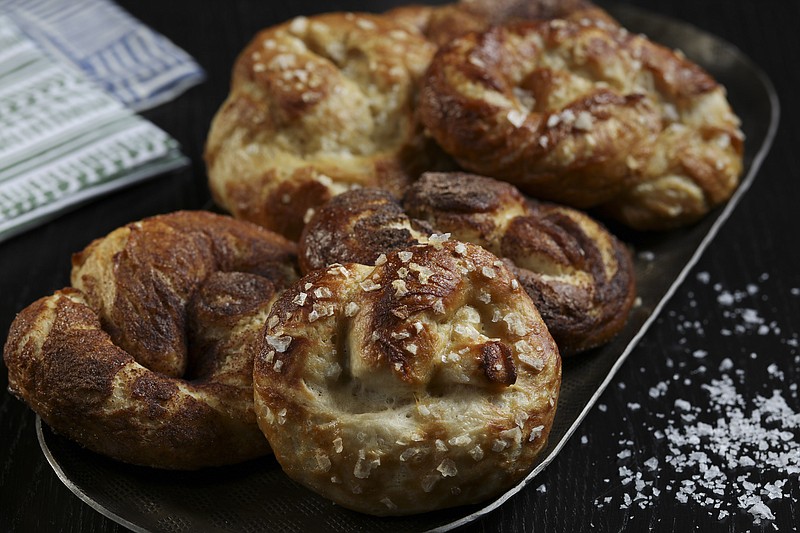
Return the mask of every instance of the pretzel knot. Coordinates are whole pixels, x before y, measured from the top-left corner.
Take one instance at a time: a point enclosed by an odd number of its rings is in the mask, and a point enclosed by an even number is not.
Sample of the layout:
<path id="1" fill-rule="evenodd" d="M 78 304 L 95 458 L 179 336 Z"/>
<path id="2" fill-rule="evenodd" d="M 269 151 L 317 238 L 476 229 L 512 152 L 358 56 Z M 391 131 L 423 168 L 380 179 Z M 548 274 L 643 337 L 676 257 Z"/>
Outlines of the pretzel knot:
<path id="1" fill-rule="evenodd" d="M 271 304 L 282 289 L 296 278 L 294 245 L 276 234 L 250 224 L 203 212 L 182 212 L 149 218 L 116 230 L 73 257 L 72 285 L 25 308 L 13 322 L 4 353 L 11 391 L 29 404 L 51 428 L 92 450 L 126 462 L 172 469 L 189 469 L 234 463 L 268 453 L 269 448 L 256 423 L 252 402 L 252 363 Z"/>
<path id="2" fill-rule="evenodd" d="M 233 71 L 231 92 L 211 124 L 206 151 L 211 190 L 217 203 L 238 218 L 254 222 L 295 239 L 299 235 L 305 212 L 341 192 L 360 186 L 380 186 L 397 193 L 423 170 L 436 167 L 437 151 L 423 133 L 415 112 L 418 81 L 436 48 L 409 25 L 373 14 L 332 13 L 308 18 L 301 17 L 259 33 L 238 58 Z"/>
<path id="3" fill-rule="evenodd" d="M 461 173 L 426 173 L 407 190 L 401 204 L 385 192 L 376 190 L 353 191 L 340 195 L 318 210 L 305 228 L 300 241 L 300 264 L 305 272 L 335 262 L 357 262 L 372 265 L 379 255 L 429 241 L 431 234 L 450 234 L 454 239 L 479 245 L 501 258 L 533 300 L 563 356 L 575 354 L 606 343 L 622 329 L 635 299 L 635 282 L 631 257 L 625 246 L 602 226 L 580 211 L 566 207 L 527 200 L 510 184 L 483 177 Z"/>
<path id="4" fill-rule="evenodd" d="M 582 208 L 599 206 L 606 212 L 637 229 L 664 229 L 691 223 L 731 196 L 742 170 L 742 135 L 721 87 L 699 67 L 678 54 L 614 25 L 594 18 L 517 23 L 459 37 L 438 50 L 423 81 L 420 100 L 420 118 L 437 142 L 467 170 L 509 181 L 530 195 Z"/>
<path id="5" fill-rule="evenodd" d="M 407 514 L 480 501 L 510 488 L 529 472 L 545 443 L 554 415 L 560 380 L 560 357 L 532 302 L 502 262 L 479 246 L 454 242 L 440 242 L 387 254 L 376 267 L 356 264 L 336 265 L 309 273 L 279 298 L 269 317 L 266 340 L 253 368 L 258 420 L 286 474 L 345 507 L 377 515 Z"/>

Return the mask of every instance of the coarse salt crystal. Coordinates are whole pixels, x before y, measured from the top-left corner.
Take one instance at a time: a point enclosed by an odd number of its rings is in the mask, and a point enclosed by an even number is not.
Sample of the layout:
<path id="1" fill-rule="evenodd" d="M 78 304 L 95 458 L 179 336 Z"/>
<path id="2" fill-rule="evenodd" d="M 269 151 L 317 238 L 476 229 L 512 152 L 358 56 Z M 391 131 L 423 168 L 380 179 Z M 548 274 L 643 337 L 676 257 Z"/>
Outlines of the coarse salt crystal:
<path id="1" fill-rule="evenodd" d="M 472 440 L 470 436 L 466 434 L 463 434 L 458 436 L 450 438 L 447 442 L 452 446 L 465 446 L 469 444 Z"/>
<path id="2" fill-rule="evenodd" d="M 370 292 L 378 290 L 381 288 L 381 285 L 376 283 L 370 279 L 367 279 L 359 283 L 360 287 L 366 292 Z"/>
<path id="3" fill-rule="evenodd" d="M 308 26 L 308 22 L 309 22 L 307 18 L 303 16 L 298 16 L 293 19 L 289 27 L 291 32 L 296 33 L 304 33 Z"/>
<path id="4" fill-rule="evenodd" d="M 574 123 L 574 127 L 579 130 L 586 131 L 590 131 L 594 125 L 594 121 L 593 117 L 590 112 L 584 111 L 580 111 Z"/>
<path id="5" fill-rule="evenodd" d="M 356 314 L 357 314 L 360 308 L 360 306 L 355 302 L 350 301 L 346 306 L 345 309 L 345 316 L 348 317 L 352 317 Z"/>
<path id="6" fill-rule="evenodd" d="M 539 425 L 532 428 L 531 431 L 528 441 L 532 441 L 541 436 L 544 430 L 544 425 Z"/>
<path id="7" fill-rule="evenodd" d="M 507 325 L 510 332 L 514 334 L 519 336 L 523 336 L 528 334 L 528 329 L 524 320 L 520 315 L 515 312 L 508 312 L 503 318 Z"/>
<path id="8" fill-rule="evenodd" d="M 281 353 L 285 352 L 288 347 L 293 340 L 291 336 L 280 336 L 266 335 L 266 340 L 269 346 L 271 346 L 277 352 Z"/>
<path id="9" fill-rule="evenodd" d="M 480 461 L 484 456 L 484 452 L 480 445 L 476 445 L 476 446 L 469 450 L 469 452 L 468 452 L 472 458 L 476 461 Z"/>
<path id="10" fill-rule="evenodd" d="M 519 128 L 526 122 L 527 114 L 519 111 L 511 109 L 507 114 L 506 118 L 514 127 Z"/>
<path id="11" fill-rule="evenodd" d="M 408 294 L 408 290 L 405 281 L 401 279 L 397 279 L 392 281 L 392 286 L 395 290 L 395 297 L 402 297 Z"/>
<path id="12" fill-rule="evenodd" d="M 500 452 L 504 450 L 504 449 L 508 447 L 508 443 L 507 441 L 498 439 L 493 442 L 492 447 L 492 451 L 496 452 Z"/>
<path id="13" fill-rule="evenodd" d="M 455 463 L 452 459 L 446 458 L 441 462 L 437 468 L 437 470 L 441 473 L 442 477 L 452 477 L 457 475 L 458 471 Z"/>
<path id="14" fill-rule="evenodd" d="M 411 262 L 413 263 L 409 263 L 409 269 L 412 271 L 417 272 L 420 283 L 424 285 L 428 284 L 430 277 L 432 277 L 434 273 L 431 269 L 423 265 L 421 265 Z"/>
<path id="15" fill-rule="evenodd" d="M 440 249 L 442 244 L 450 239 L 451 234 L 449 233 L 438 234 L 434 233 L 428 237 L 428 243 L 432 245 L 437 249 Z"/>
<path id="16" fill-rule="evenodd" d="M 369 31 L 376 29 L 377 27 L 375 23 L 367 19 L 361 18 L 356 19 L 356 25 L 361 29 Z"/>
<path id="17" fill-rule="evenodd" d="M 314 290 L 314 295 L 318 298 L 330 298 L 332 297 L 332 293 L 330 289 L 326 287 L 318 287 L 318 288 Z"/>

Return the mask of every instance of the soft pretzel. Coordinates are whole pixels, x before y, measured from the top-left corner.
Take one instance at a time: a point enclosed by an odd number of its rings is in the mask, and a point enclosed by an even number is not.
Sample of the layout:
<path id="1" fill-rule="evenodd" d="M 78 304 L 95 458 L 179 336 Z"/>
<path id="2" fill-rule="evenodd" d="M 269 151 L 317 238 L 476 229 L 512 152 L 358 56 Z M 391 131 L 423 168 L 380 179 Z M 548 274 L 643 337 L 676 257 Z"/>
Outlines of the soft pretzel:
<path id="1" fill-rule="evenodd" d="M 742 135 L 722 89 L 706 72 L 680 55 L 614 25 L 590 18 L 517 23 L 459 37 L 441 48 L 432 61 L 421 88 L 420 112 L 423 123 L 439 144 L 467 170 L 507 180 L 533 196 L 583 208 L 601 206 L 604 211 L 637 229 L 663 229 L 691 223 L 729 197 L 737 185 L 742 166 Z"/>
<path id="2" fill-rule="evenodd" d="M 306 226 L 300 241 L 300 262 L 304 272 L 337 262 L 374 263 L 381 253 L 404 249 L 413 244 L 428 242 L 430 235 L 449 233 L 455 239 L 480 245 L 503 259 L 533 300 L 563 355 L 575 354 L 608 342 L 624 325 L 635 297 L 635 285 L 632 262 L 627 247 L 583 212 L 557 205 L 528 201 L 511 185 L 484 177 L 460 173 L 426 173 L 407 190 L 401 205 L 386 192 L 365 190 L 346 192 L 318 210 Z"/>
<path id="3" fill-rule="evenodd" d="M 234 463 L 268 453 L 270 448 L 257 425 L 253 409 L 252 364 L 263 334 L 267 313 L 278 293 L 297 277 L 295 246 L 281 237 L 251 224 L 208 213 L 182 212 L 150 218 L 116 230 L 73 257 L 72 285 L 30 305 L 13 322 L 4 351 L 11 392 L 26 402 L 55 431 L 92 450 L 125 462 L 171 469 L 189 469 Z"/>
<path id="4" fill-rule="evenodd" d="M 493 26 L 526 20 L 540 20 L 563 19 L 581 21 L 591 21 L 614 26 L 619 25 L 608 13 L 587 0 L 462 0 L 439 6 L 403 6 L 390 10 L 386 15 L 395 20 L 399 20 L 416 28 L 439 47 L 458 37 L 468 33 L 485 31 Z"/>
<path id="5" fill-rule="evenodd" d="M 450 241 L 389 253 L 376 267 L 354 264 L 336 265 L 309 273 L 279 298 L 270 314 L 265 342 L 253 368 L 257 419 L 283 469 L 290 477 L 343 506 L 374 515 L 403 515 L 482 501 L 508 489 L 530 472 L 551 428 L 560 384 L 560 359 L 555 345 L 532 302 L 500 260 L 480 247 Z"/>
<path id="6" fill-rule="evenodd" d="M 212 121 L 205 152 L 211 191 L 216 202 L 236 217 L 251 221 L 296 239 L 302 229 L 304 213 L 335 195 L 352 187 L 379 186 L 398 193 L 422 171 L 439 165 L 445 159 L 434 143 L 424 136 L 415 112 L 418 82 L 436 48 L 408 23 L 370 14 L 335 13 L 300 18 L 260 32 L 239 56 L 234 67 L 230 94 Z"/>

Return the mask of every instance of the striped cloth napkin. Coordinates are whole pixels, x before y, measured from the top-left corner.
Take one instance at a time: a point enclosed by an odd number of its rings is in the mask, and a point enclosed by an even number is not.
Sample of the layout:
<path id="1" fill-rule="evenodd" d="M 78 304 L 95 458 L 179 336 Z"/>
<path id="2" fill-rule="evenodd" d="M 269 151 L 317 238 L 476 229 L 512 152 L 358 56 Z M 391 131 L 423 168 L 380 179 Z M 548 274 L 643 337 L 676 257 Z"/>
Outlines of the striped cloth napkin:
<path id="1" fill-rule="evenodd" d="M 175 169 L 188 163 L 174 139 L 124 106 L 117 100 L 98 88 L 79 71 L 52 59 L 27 37 L 7 16 L 0 14 L 0 241 L 47 220 L 93 197 Z"/>
<path id="2" fill-rule="evenodd" d="M 172 99 L 204 79 L 205 73 L 189 55 L 163 36 L 153 31 L 115 4 L 107 0 L 0 0 L 0 12 L 13 20 L 22 31 L 53 58 L 81 69 L 93 82 L 111 94 L 128 107 L 137 111 L 148 109 Z"/>

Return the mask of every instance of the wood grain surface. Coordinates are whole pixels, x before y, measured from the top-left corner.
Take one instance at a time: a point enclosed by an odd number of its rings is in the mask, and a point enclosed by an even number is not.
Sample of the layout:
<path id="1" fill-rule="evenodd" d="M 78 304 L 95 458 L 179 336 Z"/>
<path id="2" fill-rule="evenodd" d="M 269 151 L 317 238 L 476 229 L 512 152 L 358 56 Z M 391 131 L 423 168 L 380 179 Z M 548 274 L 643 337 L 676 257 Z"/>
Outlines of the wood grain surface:
<path id="1" fill-rule="evenodd" d="M 668 451 L 665 440 L 657 437 L 675 416 L 676 399 L 702 406 L 708 402 L 707 384 L 719 376 L 718 366 L 728 357 L 741 371 L 736 389 L 747 401 L 779 390 L 795 414 L 800 408 L 795 384 L 800 376 L 797 341 L 800 330 L 800 120 L 800 31 L 800 3 L 796 0 L 655 0 L 627 2 L 690 23 L 737 46 L 769 75 L 779 93 L 782 111 L 778 136 L 752 187 L 693 270 L 555 461 L 527 488 L 491 514 L 462 529 L 469 532 L 664 531 L 796 531 L 800 522 L 800 483 L 796 474 L 783 486 L 783 498 L 768 501 L 776 519 L 759 524 L 744 510 L 719 520 L 717 513 L 696 502 L 681 503 L 667 486 L 681 481 L 649 472 L 642 463 L 655 456 L 663 466 Z M 401 3 L 396 1 L 311 1 L 279 2 L 260 0 L 121 0 L 124 8 L 192 54 L 207 71 L 208 79 L 179 98 L 144 114 L 179 140 L 192 162 L 190 168 L 113 194 L 0 245 L 0 339 L 4 340 L 13 316 L 32 301 L 68 284 L 70 257 L 92 239 L 135 219 L 179 209 L 211 207 L 202 152 L 211 117 L 226 96 L 233 59 L 258 29 L 300 14 L 339 10 L 381 10 Z M 74 497 L 48 466 L 37 443 L 33 413 L 8 393 L 5 368 L 0 373 L 0 531 L 112 532 L 125 530 Z M 645 473 L 661 493 L 642 505 L 619 505 L 636 490 L 622 483 L 621 466 Z M 751 309 L 764 324 L 751 323 L 742 310 Z M 667 382 L 664 393 L 654 397 L 649 389 Z M 725 305 L 725 294 L 740 298 L 732 305 Z M 632 449 L 631 458 L 619 459 L 619 452 Z M 735 503 L 734 490 L 721 497 Z"/>

